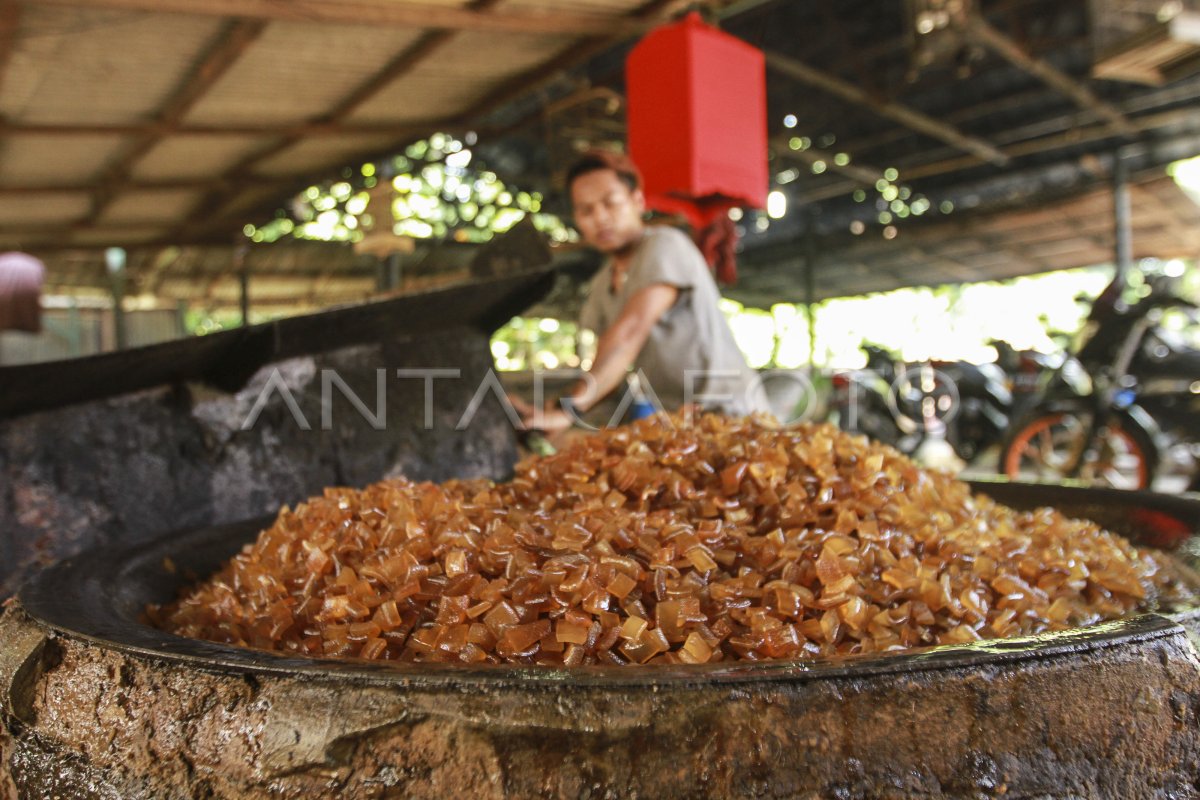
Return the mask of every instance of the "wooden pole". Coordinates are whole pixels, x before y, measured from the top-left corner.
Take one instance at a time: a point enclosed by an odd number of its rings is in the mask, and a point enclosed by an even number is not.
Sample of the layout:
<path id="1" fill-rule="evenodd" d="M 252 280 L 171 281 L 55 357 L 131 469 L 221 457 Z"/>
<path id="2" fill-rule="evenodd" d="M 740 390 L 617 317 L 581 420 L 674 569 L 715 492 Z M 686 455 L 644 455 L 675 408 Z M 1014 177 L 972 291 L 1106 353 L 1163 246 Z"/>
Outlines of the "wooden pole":
<path id="1" fill-rule="evenodd" d="M 234 256 L 234 267 L 239 277 L 239 289 L 241 324 L 244 327 L 249 325 L 249 311 L 250 307 L 249 290 L 249 266 L 247 257 L 248 253 L 248 245 L 243 242 L 235 245 Z"/>
<path id="2" fill-rule="evenodd" d="M 1123 152 L 1119 150 L 1114 154 L 1113 175 L 1113 201 L 1115 245 L 1115 262 L 1118 276 L 1126 279 L 1132 267 L 1133 258 L 1132 239 L 1132 216 L 1128 175 L 1128 166 L 1123 156 Z"/>
<path id="3" fill-rule="evenodd" d="M 113 304 L 113 316 L 115 344 L 117 350 L 124 350 L 127 345 L 126 321 L 123 306 L 126 274 L 125 270 L 127 254 L 123 248 L 111 247 L 105 251 L 105 258 Z"/>
<path id="4" fill-rule="evenodd" d="M 815 377 L 816 328 L 815 311 L 815 276 L 817 253 L 815 223 L 815 212 L 812 208 L 808 210 L 804 241 L 804 289 L 809 341 L 808 365 L 810 378 Z"/>

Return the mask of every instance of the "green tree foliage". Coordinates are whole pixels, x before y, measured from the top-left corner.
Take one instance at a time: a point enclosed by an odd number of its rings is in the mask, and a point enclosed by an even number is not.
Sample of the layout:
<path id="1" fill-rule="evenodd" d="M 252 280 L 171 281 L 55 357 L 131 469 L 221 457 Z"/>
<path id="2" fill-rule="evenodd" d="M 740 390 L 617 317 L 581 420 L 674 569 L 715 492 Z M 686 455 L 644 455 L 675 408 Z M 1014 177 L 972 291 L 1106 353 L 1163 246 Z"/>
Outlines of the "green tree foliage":
<path id="1" fill-rule="evenodd" d="M 910 288 L 869 295 L 826 300 L 815 306 L 815 366 L 829 368 L 861 368 L 866 362 L 860 347 L 864 341 L 884 345 L 906 360 L 965 360 L 982 363 L 996 358 L 988 340 L 1003 338 L 1018 348 L 1054 352 L 1084 323 L 1092 299 L 1112 280 L 1112 269 L 1102 267 L 1060 271 L 996 282 Z M 727 298 L 721 302 L 736 339 L 751 365 L 757 368 L 793 368 L 809 364 L 810 345 L 808 312 L 802 305 L 776 304 L 769 310 L 746 308 Z M 587 347 L 578 352 L 576 343 L 589 341 L 589 332 L 578 332 L 574 323 L 517 317 L 495 334 L 492 345 L 498 368 L 515 370 L 576 365 L 586 361 Z M 1182 296 L 1200 299 L 1200 269 L 1180 261 L 1160 262 L 1146 259 L 1129 278 L 1129 301 L 1150 292 L 1146 277 L 1161 274 L 1175 279 Z M 1164 318 L 1164 326 L 1200 347 L 1200 328 L 1186 315 L 1179 313 Z"/>
<path id="2" fill-rule="evenodd" d="M 532 215 L 535 226 L 556 241 L 569 241 L 575 236 L 558 217 L 541 212 L 542 195 L 507 185 L 497 174 L 474 162 L 474 153 L 464 142 L 440 132 L 410 145 L 404 153 L 344 171 L 339 179 L 308 187 L 272 220 L 260 226 L 247 225 L 243 233 L 255 243 L 270 243 L 286 237 L 325 241 L 359 242 L 369 231 L 389 228 L 397 235 L 420 239 L 452 239 L 462 242 L 484 242 L 512 227 L 527 215 Z"/>

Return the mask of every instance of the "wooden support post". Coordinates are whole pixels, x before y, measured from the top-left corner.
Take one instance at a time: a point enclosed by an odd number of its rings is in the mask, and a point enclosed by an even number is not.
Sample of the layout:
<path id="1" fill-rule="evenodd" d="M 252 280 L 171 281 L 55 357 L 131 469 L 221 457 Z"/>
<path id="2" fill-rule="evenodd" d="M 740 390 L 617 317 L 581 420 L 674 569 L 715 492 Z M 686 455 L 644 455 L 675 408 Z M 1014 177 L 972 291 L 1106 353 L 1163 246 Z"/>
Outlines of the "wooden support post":
<path id="1" fill-rule="evenodd" d="M 1128 178 L 1128 166 L 1121 151 L 1114 153 L 1113 176 L 1113 199 L 1115 251 L 1115 262 L 1118 276 L 1127 277 L 1132 267 L 1133 258 L 1132 241 L 1132 216 Z"/>
<path id="2" fill-rule="evenodd" d="M 809 208 L 804 238 L 804 291 L 809 341 L 808 370 L 811 379 L 815 374 L 816 330 L 815 309 L 815 276 L 817 253 L 815 223 L 815 211 Z"/>
<path id="3" fill-rule="evenodd" d="M 248 246 L 245 242 L 235 245 L 234 258 L 234 266 L 239 278 L 239 293 L 241 320 L 241 324 L 244 328 L 249 325 L 249 310 L 250 306 L 249 291 L 249 266 L 247 257 L 248 253 Z"/>
<path id="4" fill-rule="evenodd" d="M 123 303 L 126 278 L 125 268 L 127 255 L 124 249 L 117 247 L 110 247 L 105 252 L 105 258 L 113 304 L 113 314 L 115 345 L 117 350 L 124 350 L 127 345 L 127 334 Z"/>

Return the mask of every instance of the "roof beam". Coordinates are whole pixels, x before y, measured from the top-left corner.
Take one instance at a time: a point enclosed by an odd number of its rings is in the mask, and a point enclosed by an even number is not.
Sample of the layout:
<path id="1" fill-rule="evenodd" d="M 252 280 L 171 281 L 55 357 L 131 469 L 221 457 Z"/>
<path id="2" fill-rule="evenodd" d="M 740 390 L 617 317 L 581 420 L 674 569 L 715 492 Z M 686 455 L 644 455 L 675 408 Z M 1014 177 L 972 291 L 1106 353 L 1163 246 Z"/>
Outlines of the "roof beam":
<path id="1" fill-rule="evenodd" d="M 181 135 L 214 138 L 219 137 L 238 137 L 297 136 L 305 138 L 392 134 L 402 136 L 427 127 L 427 123 L 367 123 L 311 122 L 300 124 L 244 124 L 214 125 L 181 123 L 172 125 L 155 122 L 135 124 L 75 123 L 64 124 L 11 122 L 0 120 L 0 135 L 21 135 L 70 137 L 85 136 L 137 136 L 141 137 L 175 135 Z"/>
<path id="2" fill-rule="evenodd" d="M 965 134 L 952 126 L 899 103 L 877 99 L 864 90 L 839 77 L 810 66 L 793 58 L 771 51 L 765 51 L 766 63 L 774 70 L 797 81 L 837 96 L 850 103 L 864 107 L 914 130 L 944 142 L 973 155 L 983 161 L 1002 166 L 1008 164 L 1008 158 L 994 146 L 983 139 Z"/>
<path id="3" fill-rule="evenodd" d="M 587 61 L 626 39 L 625 35 L 605 35 L 601 32 L 588 30 L 589 35 L 568 45 L 560 53 L 549 60 L 507 80 L 457 119 L 462 124 L 477 121 L 517 98 L 538 90 L 563 73 Z M 626 17 L 644 24 L 648 24 L 679 5 L 679 0 L 648 0 Z M 528 116 L 512 124 L 509 129 L 519 128 L 527 122 Z"/>
<path id="4" fill-rule="evenodd" d="M 839 173 L 864 186 L 873 186 L 883 177 L 883 170 L 867 165 L 852 162 L 842 165 L 837 164 L 836 154 L 812 148 L 801 150 L 792 149 L 787 141 L 777 141 L 773 142 L 776 146 L 778 155 L 786 159 L 797 161 L 811 166 L 820 162 L 832 173 Z"/>
<path id="5" fill-rule="evenodd" d="M 258 21 L 233 21 L 224 25 L 181 83 L 156 114 L 151 129 L 135 137 L 124 145 L 105 169 L 95 191 L 88 214 L 76 223 L 81 227 L 88 227 L 99 219 L 129 179 L 134 167 L 196 104 L 221 78 L 258 38 L 266 27 L 266 23 Z"/>
<path id="6" fill-rule="evenodd" d="M 0 89 L 2 91 L 12 54 L 16 46 L 17 31 L 20 20 L 21 12 L 20 6 L 16 0 L 0 0 Z M 5 143 L 0 137 L 0 156 L 2 156 Z M 4 118 L 0 116 L 0 123 Z"/>
<path id="7" fill-rule="evenodd" d="M 1193 98 L 1200 89 L 1200 79 L 1147 94 L 1138 95 L 1118 105 L 1118 109 L 1141 133 L 1183 120 L 1186 115 L 1162 114 L 1149 114 L 1165 106 Z M 1052 118 L 1036 120 L 1016 127 L 999 130 L 991 136 L 992 140 L 1007 156 L 1016 157 L 1010 146 L 1031 140 L 1048 141 L 1051 135 L 1074 129 L 1096 131 L 1095 126 L 1090 129 L 1083 127 L 1096 119 L 1096 113 L 1086 110 L 1073 110 Z M 947 116 L 947 120 L 957 123 L 983 116 L 994 111 L 1007 110 L 1018 107 L 1032 97 L 1041 95 L 1045 88 L 1039 88 L 963 109 Z M 896 128 L 885 132 L 859 140 L 853 140 L 841 148 L 850 153 L 860 153 L 903 138 Z M 930 158 L 926 163 L 935 163 L 950 158 L 965 168 L 973 165 L 969 159 L 953 157 L 948 147 L 926 153 Z"/>
<path id="8" fill-rule="evenodd" d="M 1114 135 L 1108 124 L 1094 124 L 1005 146 L 1002 151 L 1012 159 L 1109 138 Z M 896 164 L 903 181 L 913 181 L 970 168 L 978 163 L 970 156 L 957 156 L 924 163 L 900 162 Z M 1131 123 L 1136 131 L 1145 132 L 1195 118 L 1195 110 L 1191 108 L 1176 108 L 1132 118 Z M 844 195 L 853 190 L 861 182 L 853 180 L 846 180 L 803 191 L 791 199 L 797 204 L 816 202 Z"/>
<path id="9" fill-rule="evenodd" d="M 16 36 L 20 18 L 20 6 L 17 0 L 0 0 L 0 88 L 2 88 L 11 56 L 15 48 Z"/>
<path id="10" fill-rule="evenodd" d="M 271 308 L 278 311 L 286 310 L 298 312 L 302 312 L 313 309 L 325 309 L 338 304 L 360 303 L 375 297 L 374 285 L 364 280 L 360 289 L 356 291 L 341 287 L 338 294 L 326 296 L 323 303 L 316 305 L 310 302 L 308 298 L 309 292 L 298 287 L 294 294 L 265 295 L 255 294 L 253 304 L 255 308 Z M 211 298 L 179 297 L 178 299 L 192 303 L 203 302 L 205 308 L 211 312 L 220 309 L 235 309 L 239 307 L 240 299 L 236 297 L 227 298 L 219 295 Z"/>
<path id="11" fill-rule="evenodd" d="M 472 104 L 470 111 L 447 120 L 433 121 L 408 131 L 408 137 L 441 129 L 452 129 L 476 122 L 506 103 L 537 88 L 556 77 L 564 71 L 585 61 L 626 38 L 625 33 L 615 35 L 591 35 L 568 46 L 559 55 L 508 80 L 482 100 Z M 336 109 L 315 122 L 328 124 L 339 116 L 345 116 L 392 80 L 397 78 L 439 48 L 453 35 L 453 31 L 435 31 L 427 34 L 398 56 L 383 72 L 390 76 L 385 82 L 375 78 L 354 92 Z M 186 222 L 171 232 L 173 238 L 194 230 L 226 204 L 230 196 L 227 192 L 220 196 L 215 193 L 200 204 Z M 680 0 L 648 0 L 623 19 L 635 21 L 639 30 L 680 4 Z M 256 162 L 276 154 L 299 141 L 298 137 L 292 140 L 281 140 L 245 158 L 226 173 L 229 177 L 245 171 Z M 477 0 L 468 7 L 482 14 L 499 0 Z"/>
<path id="12" fill-rule="evenodd" d="M 453 39 L 456 31 L 444 29 L 428 31 L 399 53 L 378 72 L 359 85 L 333 108 L 310 121 L 319 125 L 331 123 L 350 114 L 393 82 L 412 70 Z M 283 152 L 303 140 L 303 134 L 289 134 L 267 144 L 244 157 L 224 172 L 225 177 L 232 178 L 249 170 L 254 164 Z M 231 198 L 232 192 L 228 187 L 211 193 L 195 206 L 184 222 L 172 231 L 171 236 L 179 236 L 218 212 Z M 474 13 L 483 13 L 498 4 L 501 0 L 476 0 L 467 7 Z"/>
<path id="13" fill-rule="evenodd" d="M 1135 129 L 1119 110 L 1099 98 L 1088 88 L 1043 59 L 1032 56 L 1018 45 L 979 16 L 972 16 L 968 28 L 969 35 L 979 44 L 989 49 L 1016 67 L 1041 80 L 1049 86 L 1069 97 L 1082 108 L 1092 111 L 1107 122 L 1115 130 L 1127 136 L 1135 134 Z"/>
<path id="14" fill-rule="evenodd" d="M 843 180 L 812 189 L 808 189 L 793 195 L 789 203 L 799 206 L 815 203 L 843 196 L 861 187 L 861 183 L 855 180 Z"/>
<path id="15" fill-rule="evenodd" d="M 878 92 L 878 85 L 871 72 L 867 60 L 857 56 L 860 49 L 855 46 L 842 23 L 842 18 L 835 10 L 835 4 L 826 2 L 817 4 L 824 28 L 832 34 L 836 52 L 847 54 L 852 53 L 856 55 L 851 61 L 850 66 L 858 80 L 858 85 L 869 94 Z"/>
<path id="16" fill-rule="evenodd" d="M 1004 147 L 1003 151 L 1011 157 L 1016 158 L 1105 139 L 1115 135 L 1110 125 L 1103 123 L 1066 130 L 1061 133 L 1020 142 Z M 1130 128 L 1134 133 L 1145 132 L 1195 118 L 1195 108 L 1177 108 L 1130 119 Z M 934 162 L 900 167 L 901 173 L 907 178 L 914 179 L 951 172 L 971 166 L 965 158 L 952 158 Z"/>
<path id="17" fill-rule="evenodd" d="M 1177 208 L 1166 202 L 1158 195 L 1148 190 L 1144 184 L 1130 184 L 1131 193 L 1137 198 L 1137 206 L 1144 210 L 1149 206 L 1156 210 L 1155 217 L 1160 220 L 1171 233 L 1194 249 L 1200 248 L 1200 234 L 1196 233 L 1195 220 L 1188 219 L 1179 213 Z"/>
<path id="18" fill-rule="evenodd" d="M 498 12 L 477 8 L 398 0 L 210 0 L 23 0 L 28 4 L 124 10 L 163 14 L 168 13 L 278 21 L 380 26 L 416 29 L 467 30 L 576 36 L 583 32 L 613 35 L 634 35 L 647 30 L 646 22 L 621 16 L 529 9 L 514 9 Z"/>
<path id="19" fill-rule="evenodd" d="M 123 184 L 123 190 L 130 192 L 202 191 L 228 186 L 264 186 L 292 184 L 298 179 L 292 176 L 283 177 L 261 176 L 248 174 L 235 181 L 228 181 L 220 178 L 210 179 L 188 179 L 132 180 Z M 96 183 L 78 184 L 50 184 L 22 184 L 0 185 L 0 197 L 9 197 L 93 193 L 97 191 Z"/>
<path id="20" fill-rule="evenodd" d="M 309 121 L 311 125 L 318 128 L 334 124 L 337 119 L 348 115 L 383 89 L 391 82 L 398 79 L 435 53 L 453 37 L 453 31 L 440 30 L 425 33 L 388 63 L 381 71 L 370 77 L 332 109 Z M 306 137 L 304 127 L 291 131 L 245 157 L 227 171 L 226 175 L 234 175 L 246 171 L 255 163 L 275 155 L 297 144 Z M 480 0 L 488 5 L 493 5 L 499 0 Z"/>
<path id="21" fill-rule="evenodd" d="M 132 182 L 127 188 L 140 191 L 209 190 L 248 185 L 262 186 L 273 185 L 284 191 L 290 186 L 298 186 L 313 179 L 312 173 L 307 171 L 290 175 L 270 177 L 244 173 L 234 179 L 218 177 L 206 180 L 173 180 Z M 1005 147 L 1007 153 L 1014 158 L 1112 136 L 1106 125 L 1096 125 Z M 825 185 L 806 190 L 799 186 L 800 192 L 791 198 L 793 204 L 806 204 L 845 195 L 864 183 L 869 174 L 863 172 L 848 179 L 832 181 Z M 977 162 L 968 157 L 957 157 L 924 164 L 897 162 L 903 180 L 910 181 L 969 167 Z M 45 194 L 82 193 L 93 189 L 88 185 L 47 185 L 0 186 L 0 197 Z M 1139 129 L 1150 130 L 1194 117 L 1195 111 L 1190 108 L 1178 108 L 1133 118 Z M 70 231 L 55 225 L 10 226 L 11 230 L 0 230 L 17 236 L 22 229 L 30 233 L 66 234 Z M 102 225 L 103 229 L 121 233 L 128 229 L 141 229 L 162 224 L 148 221 L 125 225 L 120 224 Z M 813 153 L 812 160 L 825 160 L 833 172 L 835 163 L 827 154 Z M 233 221 L 229 215 L 215 217 L 213 223 L 227 224 Z M 784 155 L 800 155 L 788 148 Z M 865 171 L 869 167 L 859 163 L 857 167 Z"/>
<path id="22" fill-rule="evenodd" d="M 138 282 L 142 291 L 152 295 L 157 295 L 166 277 L 168 271 L 186 261 L 186 250 L 172 246 L 166 246 L 159 250 L 153 257 L 149 268 L 138 276 Z"/>

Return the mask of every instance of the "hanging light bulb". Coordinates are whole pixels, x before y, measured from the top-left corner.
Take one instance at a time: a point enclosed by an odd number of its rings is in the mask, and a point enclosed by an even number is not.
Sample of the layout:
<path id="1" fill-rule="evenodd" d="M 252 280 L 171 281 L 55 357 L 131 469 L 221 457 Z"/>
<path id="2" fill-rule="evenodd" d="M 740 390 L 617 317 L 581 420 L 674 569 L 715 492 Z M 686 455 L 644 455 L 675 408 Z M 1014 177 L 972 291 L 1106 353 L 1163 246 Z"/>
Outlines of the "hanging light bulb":
<path id="1" fill-rule="evenodd" d="M 769 217 L 773 219 L 780 219 L 786 214 L 787 206 L 787 199 L 785 194 L 781 191 L 776 190 L 769 193 L 767 199 L 767 212 Z"/>

